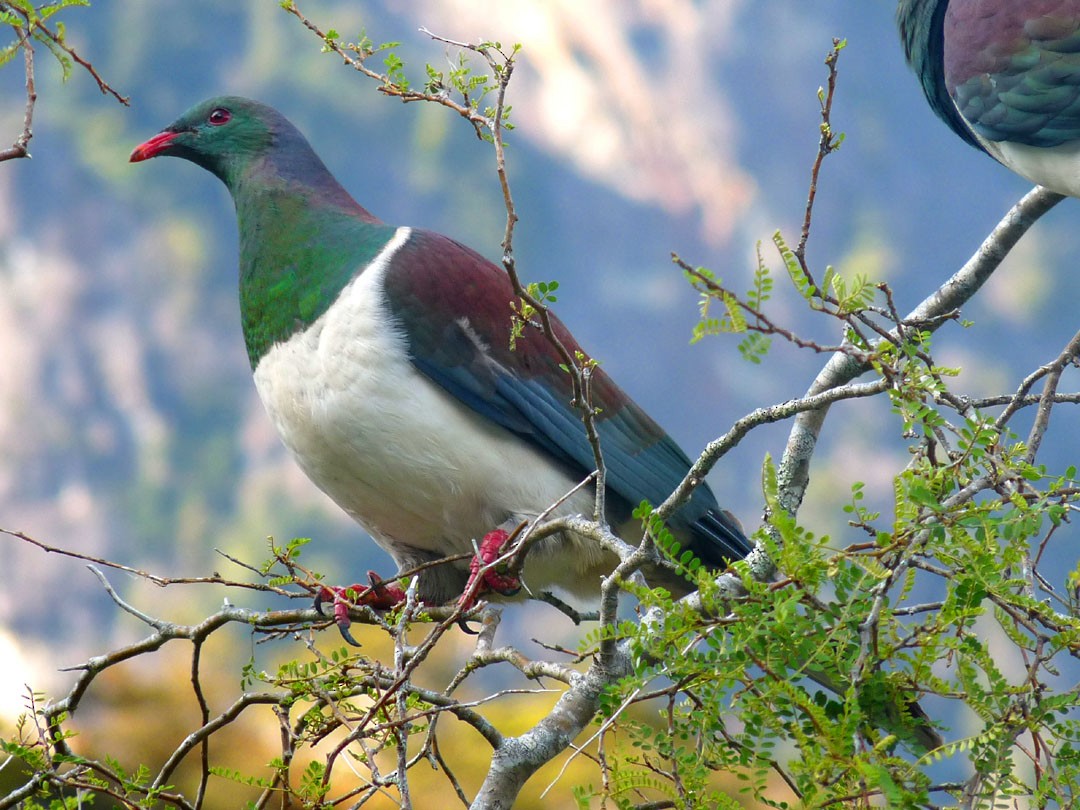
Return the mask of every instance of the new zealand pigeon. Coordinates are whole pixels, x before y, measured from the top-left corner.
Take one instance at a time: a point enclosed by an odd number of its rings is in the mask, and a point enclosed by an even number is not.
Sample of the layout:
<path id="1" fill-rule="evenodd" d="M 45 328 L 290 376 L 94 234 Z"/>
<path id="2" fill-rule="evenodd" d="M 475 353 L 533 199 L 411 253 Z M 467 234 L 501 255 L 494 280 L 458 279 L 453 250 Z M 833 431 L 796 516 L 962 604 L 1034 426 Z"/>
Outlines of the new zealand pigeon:
<path id="1" fill-rule="evenodd" d="M 471 554 L 480 538 L 498 537 L 558 502 L 596 466 L 579 413 L 571 405 L 571 384 L 553 347 L 531 324 L 511 350 L 512 287 L 505 272 L 469 248 L 434 232 L 384 224 L 353 200 L 290 122 L 267 105 L 239 97 L 218 97 L 197 105 L 131 153 L 133 163 L 165 154 L 185 158 L 218 176 L 231 193 L 238 217 L 240 298 L 243 331 L 258 393 L 281 438 L 310 479 L 367 530 L 403 570 L 454 555 Z M 687 455 L 600 369 L 591 382 L 606 465 L 608 520 L 628 541 L 641 536 L 630 511 L 643 500 L 660 503 L 690 469 Z M 529 551 L 522 579 L 534 591 L 556 587 L 573 595 L 596 595 L 602 575 L 613 568 L 613 558 L 583 537 L 567 534 L 547 538 Z M 744 556 L 753 548 L 734 519 L 721 509 L 704 483 L 668 525 L 682 544 L 715 569 Z M 460 595 L 469 575 L 468 562 L 427 566 L 420 575 L 420 596 L 427 604 L 440 604 Z M 594 498 L 586 487 L 557 508 L 553 515 L 592 514 Z M 690 585 L 669 571 L 654 570 L 655 582 L 683 594 Z M 557 320 L 554 331 L 572 353 L 580 347 Z"/>
<path id="2" fill-rule="evenodd" d="M 907 60 L 917 74 L 932 109 L 962 138 L 1030 181 L 1066 195 L 1080 197 L 1080 0 L 899 0 L 897 20 Z"/>

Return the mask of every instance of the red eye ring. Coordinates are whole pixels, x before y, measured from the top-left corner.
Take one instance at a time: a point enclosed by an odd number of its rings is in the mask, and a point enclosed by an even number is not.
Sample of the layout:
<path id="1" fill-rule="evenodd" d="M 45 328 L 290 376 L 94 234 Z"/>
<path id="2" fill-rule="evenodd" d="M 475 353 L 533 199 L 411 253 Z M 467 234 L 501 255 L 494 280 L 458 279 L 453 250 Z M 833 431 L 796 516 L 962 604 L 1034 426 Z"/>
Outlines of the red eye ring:
<path id="1" fill-rule="evenodd" d="M 231 120 L 231 113 L 228 109 L 222 108 L 216 108 L 208 115 L 208 123 L 214 126 L 219 126 L 224 124 Z"/>

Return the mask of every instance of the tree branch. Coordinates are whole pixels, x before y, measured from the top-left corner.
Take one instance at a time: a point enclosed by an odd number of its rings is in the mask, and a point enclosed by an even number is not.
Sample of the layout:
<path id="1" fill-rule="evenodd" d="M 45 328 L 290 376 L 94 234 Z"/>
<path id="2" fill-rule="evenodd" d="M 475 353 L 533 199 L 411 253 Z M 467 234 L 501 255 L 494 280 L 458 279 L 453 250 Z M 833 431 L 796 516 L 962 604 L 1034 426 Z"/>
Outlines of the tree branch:
<path id="1" fill-rule="evenodd" d="M 66 79 L 70 70 L 69 57 L 94 79 L 103 94 L 111 95 L 123 105 L 129 106 L 129 99 L 116 91 L 98 72 L 90 62 L 85 59 L 64 40 L 62 23 L 54 30 L 44 23 L 49 12 L 44 14 L 29 3 L 0 2 L 0 10 L 8 16 L 7 24 L 16 35 L 16 42 L 7 48 L 23 50 L 26 96 L 22 130 L 10 148 L 0 150 L 0 162 L 15 159 L 31 157 L 28 146 L 33 134 L 32 124 L 37 97 L 35 78 L 34 41 L 39 41 L 48 47 L 61 63 Z M 18 24 L 12 20 L 22 20 Z"/>
<path id="2" fill-rule="evenodd" d="M 904 320 L 908 322 L 926 322 L 926 331 L 932 331 L 945 322 L 944 316 L 962 307 L 992 275 L 1008 253 L 1037 220 L 1064 198 L 1060 195 L 1037 186 L 1012 207 L 965 265 L 919 304 Z M 792 516 L 797 513 L 809 482 L 810 462 L 828 410 L 827 405 L 800 413 L 792 427 L 778 471 L 780 503 Z M 838 352 L 829 360 L 808 389 L 807 396 L 814 396 L 849 383 L 870 368 L 845 352 Z"/>
<path id="3" fill-rule="evenodd" d="M 35 87 L 34 62 L 34 53 L 29 34 L 26 29 L 20 26 L 12 26 L 18 38 L 18 47 L 23 50 L 26 94 L 26 101 L 24 109 L 23 128 L 10 148 L 0 151 L 0 161 L 22 158 L 29 158 L 28 144 L 33 135 L 32 124 L 37 95 Z"/>

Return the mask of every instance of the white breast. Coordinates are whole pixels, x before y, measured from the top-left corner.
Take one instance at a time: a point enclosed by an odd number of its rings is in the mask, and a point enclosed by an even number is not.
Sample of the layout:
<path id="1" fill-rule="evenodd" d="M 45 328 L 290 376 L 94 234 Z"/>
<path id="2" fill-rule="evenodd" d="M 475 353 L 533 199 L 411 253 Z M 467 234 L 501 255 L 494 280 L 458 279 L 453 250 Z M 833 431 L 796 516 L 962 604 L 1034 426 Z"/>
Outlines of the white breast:
<path id="1" fill-rule="evenodd" d="M 1052 147 L 1039 147 L 1010 142 L 996 142 L 980 138 L 987 150 L 1006 166 L 1032 182 L 1068 196 L 1080 197 L 1080 142 L 1071 142 Z"/>
<path id="2" fill-rule="evenodd" d="M 393 324 L 384 302 L 383 281 L 392 257 L 410 238 L 410 229 L 401 227 L 377 258 L 344 290 L 335 304 L 308 329 L 273 347 L 260 361 L 254 375 L 260 398 L 283 440 L 307 475 L 400 562 L 409 557 L 405 547 L 446 555 L 470 552 L 473 542 L 509 519 L 534 517 L 577 483 L 533 448 L 500 427 L 486 421 L 417 372 L 408 358 L 405 339 Z M 560 582 L 574 590 L 597 587 L 592 570 L 604 560 L 597 550 L 577 549 L 570 559 L 544 561 L 545 554 L 531 555 L 526 581 L 534 590 L 568 578 L 567 566 L 589 574 L 590 583 Z M 591 495 L 585 493 L 560 512 L 591 512 Z"/>

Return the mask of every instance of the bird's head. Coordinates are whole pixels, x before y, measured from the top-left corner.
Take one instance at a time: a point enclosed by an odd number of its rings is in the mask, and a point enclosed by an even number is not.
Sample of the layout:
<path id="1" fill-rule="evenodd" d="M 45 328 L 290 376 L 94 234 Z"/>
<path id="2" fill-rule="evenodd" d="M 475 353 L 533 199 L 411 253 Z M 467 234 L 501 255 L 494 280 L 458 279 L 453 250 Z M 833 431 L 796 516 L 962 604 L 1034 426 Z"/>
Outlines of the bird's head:
<path id="1" fill-rule="evenodd" d="M 272 108 L 250 99 L 232 96 L 223 96 L 207 100 L 191 108 L 161 132 L 135 148 L 130 157 L 130 162 L 138 162 L 162 155 L 181 157 L 204 167 L 230 185 L 254 161 L 268 154 L 278 142 L 283 125 L 294 132 L 286 120 Z"/>

